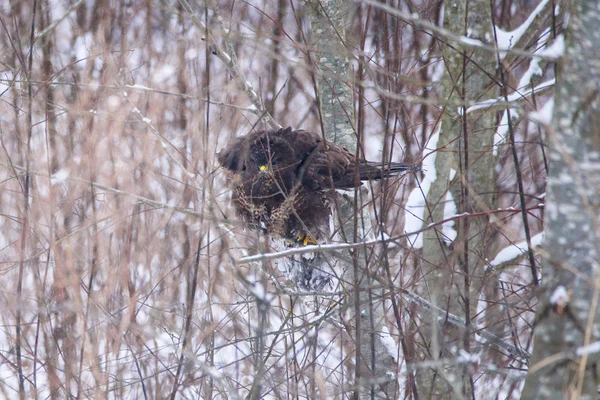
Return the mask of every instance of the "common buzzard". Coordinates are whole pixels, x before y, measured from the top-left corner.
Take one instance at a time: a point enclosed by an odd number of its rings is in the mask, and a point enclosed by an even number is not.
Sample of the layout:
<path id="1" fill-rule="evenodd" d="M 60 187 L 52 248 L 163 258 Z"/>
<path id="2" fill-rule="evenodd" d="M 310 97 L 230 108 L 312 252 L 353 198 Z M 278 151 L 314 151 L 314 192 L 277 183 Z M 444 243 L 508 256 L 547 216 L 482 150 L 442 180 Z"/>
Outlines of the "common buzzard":
<path id="1" fill-rule="evenodd" d="M 349 190 L 361 185 L 361 181 L 384 179 L 410 169 L 419 170 L 407 164 L 393 162 L 384 164 L 358 159 L 345 148 L 322 140 L 319 135 L 308 131 L 286 128 L 273 131 L 258 131 L 233 139 L 218 155 L 218 162 L 231 173 L 233 184 L 233 200 L 238 214 L 247 225 L 267 232 L 272 236 L 279 236 L 305 245 L 314 243 L 323 237 L 324 227 L 328 226 L 331 202 L 336 189 Z"/>

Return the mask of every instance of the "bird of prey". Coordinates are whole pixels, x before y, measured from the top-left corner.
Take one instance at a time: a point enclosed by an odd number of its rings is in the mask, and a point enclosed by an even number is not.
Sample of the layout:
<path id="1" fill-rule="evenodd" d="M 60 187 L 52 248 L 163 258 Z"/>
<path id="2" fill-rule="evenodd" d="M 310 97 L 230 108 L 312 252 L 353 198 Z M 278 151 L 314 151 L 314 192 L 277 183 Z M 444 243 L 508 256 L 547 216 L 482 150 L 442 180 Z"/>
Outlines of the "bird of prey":
<path id="1" fill-rule="evenodd" d="M 406 164 L 393 162 L 384 164 L 360 159 L 341 146 L 322 140 L 319 135 L 308 131 L 284 128 L 272 131 L 256 131 L 234 139 L 218 154 L 218 162 L 228 171 L 232 181 L 233 191 L 232 197 L 238 215 L 249 227 L 265 231 L 273 237 L 283 237 L 292 243 L 315 244 L 321 239 L 329 223 L 330 207 L 336 189 L 349 190 L 361 185 L 361 181 L 382 179 L 397 175 L 404 171 L 419 169 Z"/>

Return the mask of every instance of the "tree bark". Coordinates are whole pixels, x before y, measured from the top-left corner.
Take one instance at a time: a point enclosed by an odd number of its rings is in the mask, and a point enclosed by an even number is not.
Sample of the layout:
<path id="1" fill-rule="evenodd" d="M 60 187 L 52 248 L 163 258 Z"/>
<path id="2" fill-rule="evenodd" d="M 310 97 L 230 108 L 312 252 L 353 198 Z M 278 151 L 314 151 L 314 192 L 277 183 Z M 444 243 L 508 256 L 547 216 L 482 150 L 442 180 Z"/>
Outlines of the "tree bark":
<path id="1" fill-rule="evenodd" d="M 357 5 L 339 0 L 322 0 L 308 2 L 311 9 L 311 22 L 316 60 L 322 126 L 327 140 L 346 147 L 350 152 L 357 154 L 357 136 L 354 123 L 354 105 L 349 66 L 349 47 L 346 41 L 345 26 L 345 15 Z M 390 356 L 381 340 L 381 326 L 383 315 L 383 303 L 372 298 L 382 299 L 381 293 L 374 294 L 371 288 L 372 284 L 365 255 L 366 249 L 356 249 L 352 255 L 353 264 L 344 266 L 344 281 L 353 286 L 347 286 L 349 307 L 354 310 L 353 317 L 353 332 L 348 332 L 355 340 L 356 349 L 355 398 L 393 399 L 396 392 L 396 360 Z M 363 209 L 361 196 L 358 189 L 354 192 L 349 192 L 343 196 L 338 196 L 337 222 L 342 224 L 341 238 L 345 241 L 362 241 L 371 229 L 370 216 L 361 214 Z"/>
<path id="2" fill-rule="evenodd" d="M 437 149 L 435 168 L 437 175 L 428 192 L 424 223 L 424 227 L 444 219 L 444 208 L 451 193 L 457 204 L 457 213 L 474 213 L 496 209 L 495 192 L 493 141 L 496 125 L 494 113 L 484 110 L 466 113 L 467 106 L 482 98 L 492 98 L 499 95 L 498 89 L 490 89 L 490 77 L 495 75 L 495 62 L 493 53 L 481 50 L 462 50 L 443 45 L 443 53 L 446 69 L 443 79 L 443 98 L 447 99 L 441 120 Z M 481 276 L 491 237 L 489 230 L 489 218 L 485 216 L 472 217 L 460 219 L 457 227 L 458 235 L 451 248 L 446 242 L 441 228 L 426 231 L 423 239 L 422 283 L 428 298 L 432 303 L 465 320 L 466 329 L 458 330 L 442 320 L 435 318 L 425 324 L 418 359 L 425 360 L 456 356 L 458 350 L 470 351 L 469 325 L 477 306 L 477 300 L 483 282 L 474 281 L 474 277 Z M 490 8 L 487 0 L 477 0 L 466 2 L 451 2 L 445 6 L 444 24 L 446 29 L 483 42 L 492 35 L 489 19 Z M 445 368 L 441 367 L 420 370 L 417 376 L 419 395 L 426 399 L 432 398 L 439 399 L 465 395 L 469 398 L 472 388 L 471 376 L 467 368 Z"/>
<path id="3" fill-rule="evenodd" d="M 600 226 L 600 205 L 597 200 L 600 183 L 600 115 L 598 111 L 600 107 L 600 31 L 589 28 L 600 24 L 600 12 L 597 1 L 576 1 L 570 13 L 566 51 L 558 71 L 556 103 L 551 133 L 549 139 L 551 164 L 549 170 L 546 211 L 545 261 L 543 271 L 543 289 L 537 310 L 534 338 L 534 350 L 522 398 L 527 399 L 563 398 L 596 399 L 599 382 L 597 369 L 598 351 L 585 347 L 599 340 L 600 318 L 598 303 L 600 288 L 600 248 L 599 244 Z"/>

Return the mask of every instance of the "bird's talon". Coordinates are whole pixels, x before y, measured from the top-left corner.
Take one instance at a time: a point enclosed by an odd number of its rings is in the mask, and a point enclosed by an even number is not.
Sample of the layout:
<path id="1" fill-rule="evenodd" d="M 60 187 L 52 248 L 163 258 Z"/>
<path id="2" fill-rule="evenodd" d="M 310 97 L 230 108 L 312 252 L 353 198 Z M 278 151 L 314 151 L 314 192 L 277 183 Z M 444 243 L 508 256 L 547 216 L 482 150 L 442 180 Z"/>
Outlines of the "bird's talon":
<path id="1" fill-rule="evenodd" d="M 319 243 L 316 240 L 308 236 L 306 236 L 304 240 L 304 246 L 311 245 L 316 245 Z"/>
<path id="2" fill-rule="evenodd" d="M 307 235 L 298 235 L 297 238 L 297 242 L 301 243 L 305 246 L 312 245 L 317 245 L 318 243 L 316 240 Z"/>

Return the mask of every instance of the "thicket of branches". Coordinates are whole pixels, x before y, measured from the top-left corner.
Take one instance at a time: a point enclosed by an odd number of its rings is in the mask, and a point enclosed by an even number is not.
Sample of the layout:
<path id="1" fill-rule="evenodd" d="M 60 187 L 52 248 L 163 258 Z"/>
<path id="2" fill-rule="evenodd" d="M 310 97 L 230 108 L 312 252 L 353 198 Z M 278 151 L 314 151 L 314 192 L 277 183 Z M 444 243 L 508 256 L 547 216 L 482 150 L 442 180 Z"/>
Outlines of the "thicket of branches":
<path id="1" fill-rule="evenodd" d="M 301 290 L 287 278 L 278 258 L 248 262 L 245 256 L 273 252 L 279 241 L 243 227 L 235 217 L 224 172 L 217 167 L 216 154 L 233 137 L 273 124 L 322 131 L 319 77 L 324 74 L 314 44 L 320 32 L 310 23 L 320 2 L 273 1 L 251 2 L 229 1 L 181 2 L 78 0 L 13 1 L 0 7 L 0 228 L 1 296 L 0 395 L 7 398 L 86 397 L 150 398 L 345 398 L 355 393 L 359 375 L 370 377 L 355 367 L 356 337 L 352 299 L 354 284 L 338 266 L 333 286 L 321 292 Z M 543 228 L 545 183 L 549 164 L 544 143 L 552 102 L 554 63 L 549 56 L 532 57 L 530 53 L 549 48 L 562 31 L 561 15 L 554 15 L 552 1 L 545 4 L 516 44 L 505 39 L 531 15 L 539 2 L 523 0 L 487 2 L 472 12 L 488 30 L 492 22 L 503 31 L 478 32 L 448 19 L 450 3 L 394 1 L 349 3 L 342 8 L 345 52 L 334 56 L 349 59 L 349 75 L 330 75 L 352 91 L 352 125 L 359 150 L 368 160 L 401 161 L 424 165 L 424 172 L 381 183 L 368 183 L 363 215 L 372 221 L 368 239 L 387 239 L 367 246 L 364 269 L 369 282 L 366 308 L 381 309 L 370 322 L 375 334 L 360 338 L 373 347 L 370 369 L 378 364 L 375 347 L 382 345 L 395 366 L 385 382 L 375 379 L 360 381 L 361 388 L 399 398 L 426 398 L 442 391 L 448 396 L 487 398 L 518 398 L 523 387 L 531 346 L 540 260 L 534 251 Z M 507 55 L 494 50 L 502 39 L 520 50 Z M 487 41 L 486 49 L 463 39 L 464 35 Z M 411 192 L 424 202 L 406 207 Z M 347 249 L 336 249 L 339 258 L 351 258 Z M 475 95 L 471 78 L 481 75 Z M 423 227 L 423 236 L 405 235 Z M 486 134 L 492 142 L 476 144 Z"/>

